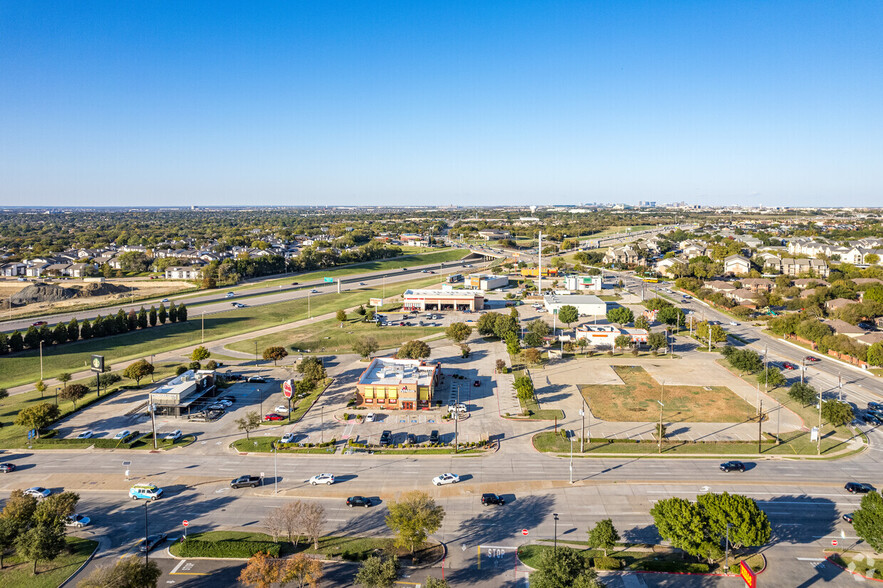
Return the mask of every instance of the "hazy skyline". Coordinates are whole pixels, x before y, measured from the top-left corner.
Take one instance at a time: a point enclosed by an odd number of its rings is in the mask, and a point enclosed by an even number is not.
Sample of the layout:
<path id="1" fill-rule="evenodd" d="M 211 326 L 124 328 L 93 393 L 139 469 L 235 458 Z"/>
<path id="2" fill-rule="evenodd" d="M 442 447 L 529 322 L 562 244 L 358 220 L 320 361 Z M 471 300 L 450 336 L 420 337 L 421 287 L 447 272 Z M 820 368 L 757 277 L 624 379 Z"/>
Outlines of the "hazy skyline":
<path id="1" fill-rule="evenodd" d="M 855 206 L 879 205 L 883 194 L 883 53 L 879 48 L 883 6 L 880 2 L 386 2 L 198 3 L 38 2 L 0 4 L 0 203 L 7 205 L 156 205 L 573 204 L 583 202 L 687 201 L 709 204 Z"/>

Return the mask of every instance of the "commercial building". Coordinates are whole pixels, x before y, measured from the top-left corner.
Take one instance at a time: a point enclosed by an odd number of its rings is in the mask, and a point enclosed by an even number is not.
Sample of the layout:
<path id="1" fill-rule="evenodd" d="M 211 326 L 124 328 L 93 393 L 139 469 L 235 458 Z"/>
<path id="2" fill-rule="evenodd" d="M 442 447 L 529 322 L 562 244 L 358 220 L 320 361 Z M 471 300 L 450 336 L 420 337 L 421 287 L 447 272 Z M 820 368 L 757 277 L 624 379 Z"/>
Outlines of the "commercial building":
<path id="1" fill-rule="evenodd" d="M 481 290 L 491 290 L 508 286 L 509 282 L 508 276 L 502 275 L 493 275 L 471 274 L 466 281 L 466 287 Z"/>
<path id="2" fill-rule="evenodd" d="M 592 295 L 562 295 L 555 294 L 544 296 L 544 304 L 547 311 L 556 315 L 561 307 L 566 305 L 575 306 L 580 316 L 605 316 L 607 311 L 607 303 L 596 296 Z"/>
<path id="3" fill-rule="evenodd" d="M 586 339 L 590 347 L 605 349 L 612 349 L 615 343 L 616 338 L 622 335 L 626 335 L 630 337 L 632 344 L 647 344 L 648 331 L 644 329 L 630 328 L 620 328 L 611 324 L 593 325 L 591 324 L 578 327 L 575 331 L 575 336 L 576 340 Z"/>
<path id="4" fill-rule="evenodd" d="M 565 289 L 572 291 L 594 291 L 601 292 L 603 285 L 603 278 L 601 275 L 589 276 L 574 276 L 573 275 L 565 277 Z"/>
<path id="5" fill-rule="evenodd" d="M 443 310 L 468 310 L 472 311 L 481 310 L 484 305 L 483 291 L 467 290 L 438 290 L 416 289 L 407 291 L 403 294 L 404 310 L 408 311 Z"/>
<path id="6" fill-rule="evenodd" d="M 155 390 L 150 396 L 157 414 L 164 414 L 179 417 L 183 414 L 188 414 L 193 403 L 207 396 L 213 395 L 216 391 L 215 370 L 188 370 Z"/>
<path id="7" fill-rule="evenodd" d="M 370 408 L 412 410 L 431 407 L 435 389 L 441 380 L 441 364 L 429 365 L 419 360 L 384 358 L 374 358 L 371 363 L 360 376 L 356 384 L 358 405 Z"/>
<path id="8" fill-rule="evenodd" d="M 521 268 L 520 273 L 522 277 L 538 277 L 539 272 L 539 268 Z M 556 277 L 558 274 L 558 268 L 548 268 L 544 267 L 542 270 L 542 277 Z"/>

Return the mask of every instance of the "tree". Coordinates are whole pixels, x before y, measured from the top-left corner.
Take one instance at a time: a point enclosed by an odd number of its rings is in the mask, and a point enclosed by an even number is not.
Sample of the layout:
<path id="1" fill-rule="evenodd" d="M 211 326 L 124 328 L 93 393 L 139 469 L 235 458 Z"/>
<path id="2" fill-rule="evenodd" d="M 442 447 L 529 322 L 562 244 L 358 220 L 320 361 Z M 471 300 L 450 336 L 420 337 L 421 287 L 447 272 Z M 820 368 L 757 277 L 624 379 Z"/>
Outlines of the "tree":
<path id="1" fill-rule="evenodd" d="M 357 339 L 353 344 L 353 350 L 363 358 L 368 358 L 379 349 L 379 343 L 374 337 L 367 336 Z"/>
<path id="2" fill-rule="evenodd" d="M 519 328 L 518 321 L 512 317 L 507 315 L 498 315 L 495 317 L 493 334 L 501 339 L 506 339 L 508 334 L 512 333 L 517 335 Z"/>
<path id="3" fill-rule="evenodd" d="M 609 549 L 613 548 L 620 537 L 613 524 L 611 519 L 603 519 L 588 531 L 588 546 L 593 549 L 603 548 L 605 557 Z"/>
<path id="4" fill-rule="evenodd" d="M 408 548 L 412 554 L 418 546 L 424 543 L 428 535 L 437 531 L 440 527 L 445 515 L 444 509 L 435 503 L 434 499 L 424 492 L 416 490 L 404 493 L 399 501 L 392 502 L 389 506 L 389 513 L 386 518 L 386 524 L 395 534 L 395 546 L 403 548 Z"/>
<path id="5" fill-rule="evenodd" d="M 261 415 L 259 415 L 257 411 L 249 411 L 244 418 L 240 418 L 235 421 L 239 430 L 245 432 L 248 440 L 251 429 L 253 430 L 259 427 L 261 422 Z"/>
<path id="6" fill-rule="evenodd" d="M 878 492 L 869 492 L 863 497 L 860 504 L 860 508 L 853 514 L 853 526 L 858 536 L 874 549 L 875 552 L 883 552 L 883 496 Z"/>
<path id="7" fill-rule="evenodd" d="M 551 328 L 548 323 L 541 319 L 537 319 L 528 323 L 527 329 L 529 333 L 533 333 L 537 334 L 540 338 L 548 336 L 551 332 Z"/>
<path id="8" fill-rule="evenodd" d="M 519 313 L 516 307 L 512 306 L 510 309 L 509 316 L 517 321 L 520 317 Z"/>
<path id="9" fill-rule="evenodd" d="M 521 348 L 520 343 L 516 334 L 511 332 L 507 334 L 505 339 L 507 351 L 510 355 L 516 355 L 521 352 Z"/>
<path id="10" fill-rule="evenodd" d="M 657 320 L 662 323 L 669 325 L 683 324 L 686 322 L 684 313 L 681 309 L 671 306 L 666 306 L 658 310 L 657 316 Z"/>
<path id="11" fill-rule="evenodd" d="M 822 416 L 826 421 L 835 426 L 841 426 L 850 423 L 854 418 L 853 410 L 850 404 L 834 399 L 823 402 L 821 408 Z"/>
<path id="12" fill-rule="evenodd" d="M 649 320 L 643 315 L 640 315 L 634 318 L 634 327 L 640 329 L 649 330 L 650 326 Z"/>
<path id="13" fill-rule="evenodd" d="M 151 327 L 156 326 L 158 318 L 157 313 L 155 306 L 151 306 L 148 312 L 148 322 Z"/>
<path id="14" fill-rule="evenodd" d="M 39 438 L 41 429 L 45 428 L 49 424 L 59 418 L 60 412 L 57 406 L 45 402 L 28 407 L 20 411 L 15 417 L 14 424 L 25 427 L 29 429 L 35 429 L 37 432 L 37 438 Z"/>
<path id="15" fill-rule="evenodd" d="M 174 302 L 170 302 L 170 305 L 168 311 L 168 318 L 171 323 L 174 323 L 178 321 L 178 309 Z"/>
<path id="16" fill-rule="evenodd" d="M 14 544 L 17 552 L 26 560 L 33 560 L 33 574 L 36 575 L 37 561 L 42 560 L 51 560 L 58 556 L 66 546 L 65 535 L 65 527 L 61 524 L 50 525 L 46 524 L 37 524 L 17 537 Z"/>
<path id="17" fill-rule="evenodd" d="M 189 356 L 190 360 L 199 362 L 208 359 L 212 354 L 203 346 L 199 346 L 195 347 Z"/>
<path id="18" fill-rule="evenodd" d="M 139 329 L 147 328 L 148 324 L 148 315 L 146 309 L 142 306 L 137 314 L 137 325 Z"/>
<path id="19" fill-rule="evenodd" d="M 62 388 L 58 396 L 62 399 L 71 401 L 75 411 L 77 401 L 81 399 L 89 392 L 89 388 L 82 384 L 71 384 Z"/>
<path id="20" fill-rule="evenodd" d="M 356 310 L 356 313 L 360 316 L 364 317 L 365 316 L 367 311 L 364 307 L 364 305 L 360 305 Z"/>
<path id="21" fill-rule="evenodd" d="M 774 389 L 787 383 L 787 379 L 778 368 L 766 368 L 759 374 L 758 379 L 759 383 L 766 384 Z"/>
<path id="22" fill-rule="evenodd" d="M 727 338 L 726 331 L 719 325 L 711 325 L 706 321 L 696 324 L 696 335 L 699 340 L 705 342 L 708 340 L 709 334 L 709 327 L 711 330 L 711 338 L 713 342 L 726 342 Z"/>
<path id="23" fill-rule="evenodd" d="M 730 544 L 737 548 L 746 547 L 756 547 L 764 545 L 769 541 L 771 534 L 771 525 L 765 512 L 758 507 L 755 500 L 742 495 L 724 492 L 720 494 L 711 493 L 699 494 L 697 498 L 697 505 L 700 510 L 704 523 L 706 536 L 718 546 L 723 545 L 727 531 L 727 523 L 731 524 L 729 535 Z"/>
<path id="24" fill-rule="evenodd" d="M 876 366 L 883 366 L 883 343 L 879 342 L 876 342 L 869 347 L 867 351 L 867 360 L 869 364 Z"/>
<path id="25" fill-rule="evenodd" d="M 468 325 L 462 322 L 455 322 L 446 328 L 445 333 L 447 338 L 456 343 L 460 343 L 466 340 L 472 334 L 472 328 Z"/>
<path id="26" fill-rule="evenodd" d="M 601 588 L 601 584 L 597 582 L 595 573 L 590 564 L 590 560 L 574 549 L 561 547 L 543 551 L 537 569 L 530 577 L 530 588 Z"/>
<path id="27" fill-rule="evenodd" d="M 250 558 L 237 579 L 241 583 L 260 588 L 271 588 L 272 585 L 277 582 L 280 574 L 280 568 L 279 561 L 268 553 L 264 552 L 258 552 Z"/>
<path id="28" fill-rule="evenodd" d="M 650 512 L 661 537 L 669 542 L 672 546 L 683 550 L 687 553 L 696 556 L 700 555 L 705 538 L 704 527 L 700 510 L 696 504 L 684 499 L 675 497 L 660 500 L 654 505 Z"/>
<path id="29" fill-rule="evenodd" d="M 305 503 L 301 511 L 299 522 L 301 531 L 306 537 L 312 541 L 314 550 L 319 548 L 319 538 L 321 537 L 324 526 L 326 522 L 326 516 L 324 507 L 321 504 L 314 502 Z"/>
<path id="30" fill-rule="evenodd" d="M 158 314 L 158 319 L 160 324 L 166 324 L 168 316 L 166 308 L 164 303 L 160 303 Z"/>
<path id="31" fill-rule="evenodd" d="M 23 350 L 25 345 L 22 334 L 16 330 L 9 337 L 8 343 L 11 352 L 19 352 Z"/>
<path id="32" fill-rule="evenodd" d="M 95 335 L 94 330 L 92 324 L 89 319 L 84 319 L 84 320 L 80 328 L 80 339 L 87 340 L 93 338 Z"/>
<path id="33" fill-rule="evenodd" d="M 42 398 L 44 397 L 44 393 L 47 388 L 47 386 L 44 382 L 43 380 L 38 380 L 36 384 L 35 385 L 35 389 L 40 392 Z"/>
<path id="34" fill-rule="evenodd" d="M 178 322 L 186 322 L 188 317 L 188 310 L 185 304 L 182 303 L 178 308 L 177 314 L 177 318 Z"/>
<path id="35" fill-rule="evenodd" d="M 608 322 L 617 324 L 624 325 L 634 320 L 634 316 L 631 310 L 625 307 L 618 306 L 610 309 L 606 314 Z"/>
<path id="36" fill-rule="evenodd" d="M 818 393 L 813 387 L 806 383 L 800 382 L 796 382 L 788 389 L 788 396 L 793 400 L 800 403 L 805 406 L 808 406 L 815 403 L 818 397 Z"/>
<path id="37" fill-rule="evenodd" d="M 341 323 L 345 322 L 347 318 L 347 314 L 345 310 L 343 309 L 339 309 L 336 313 L 336 318 L 337 322 Z"/>
<path id="38" fill-rule="evenodd" d="M 401 359 L 424 359 L 429 357 L 431 352 L 429 345 L 425 342 L 420 340 L 413 340 L 407 342 L 400 347 L 397 353 L 397 357 Z"/>
<path id="39" fill-rule="evenodd" d="M 506 367 L 506 363 L 505 360 L 501 359 L 497 359 L 495 363 L 495 368 L 498 373 L 503 373 Z"/>
<path id="40" fill-rule="evenodd" d="M 391 557 L 383 559 L 377 556 L 372 555 L 365 560 L 360 566 L 355 579 L 355 583 L 365 588 L 393 588 L 397 579 L 399 563 L 395 557 Z"/>
<path id="41" fill-rule="evenodd" d="M 433 577 L 427 577 L 422 584 L 423 588 L 449 588 L 449 585 L 445 579 L 437 579 Z"/>
<path id="42" fill-rule="evenodd" d="M 8 398 L 9 396 L 8 390 L 5 388 L 0 388 L 0 400 L 2 400 Z"/>
<path id="43" fill-rule="evenodd" d="M 274 366 L 276 366 L 278 360 L 281 360 L 288 356 L 288 353 L 284 347 L 280 346 L 272 346 L 264 349 L 262 356 L 264 360 L 274 360 Z"/>
<path id="44" fill-rule="evenodd" d="M 627 335 L 620 335 L 615 338 L 614 343 L 614 347 L 617 347 L 623 350 L 631 345 L 631 337 Z"/>
<path id="45" fill-rule="evenodd" d="M 61 373 L 57 378 L 59 382 L 60 382 L 64 385 L 71 381 L 72 377 L 70 373 Z"/>
<path id="46" fill-rule="evenodd" d="M 880 260 L 880 255 L 872 253 L 864 255 L 864 262 L 869 265 L 873 265 L 878 264 Z"/>
<path id="47" fill-rule="evenodd" d="M 526 345 L 530 347 L 538 347 L 543 345 L 544 341 L 543 337 L 538 334 L 534 332 L 529 332 L 525 334 L 523 341 Z"/>
<path id="48" fill-rule="evenodd" d="M 123 375 L 128 378 L 136 381 L 136 386 L 140 386 L 140 380 L 154 373 L 155 369 L 154 365 L 143 359 L 132 363 L 125 368 L 123 372 Z"/>
<path id="49" fill-rule="evenodd" d="M 38 502 L 33 519 L 34 523 L 50 525 L 56 524 L 63 525 L 66 518 L 75 513 L 80 496 L 74 492 L 63 492 L 58 494 L 52 495 Z"/>
<path id="50" fill-rule="evenodd" d="M 119 560 L 115 565 L 102 567 L 97 569 L 85 579 L 77 584 L 78 588 L 156 588 L 158 580 L 163 573 L 153 559 L 146 565 L 142 558 L 133 555 Z"/>
<path id="51" fill-rule="evenodd" d="M 518 398 L 523 401 L 528 401 L 532 399 L 534 395 L 534 386 L 532 380 L 529 376 L 523 375 L 514 379 L 513 385 L 516 391 Z"/>
<path id="52" fill-rule="evenodd" d="M 665 333 L 660 331 L 661 332 L 652 332 L 648 334 L 648 346 L 652 349 L 657 350 L 663 348 L 667 346 L 667 338 Z"/>
<path id="53" fill-rule="evenodd" d="M 763 362 L 758 354 L 754 351 L 750 349 L 737 349 L 726 359 L 733 367 L 743 372 L 750 373 L 754 373 L 763 369 Z"/>
<path id="54" fill-rule="evenodd" d="M 65 324 L 60 321 L 53 330 L 52 335 L 52 339 L 55 344 L 62 344 L 67 342 L 68 337 L 67 328 Z"/>
<path id="55" fill-rule="evenodd" d="M 299 363 L 297 367 L 298 372 L 303 374 L 303 381 L 307 382 L 311 388 L 317 382 L 324 379 L 326 376 L 326 371 L 321 361 L 317 358 L 312 356 L 306 358 Z"/>
<path id="56" fill-rule="evenodd" d="M 37 500 L 33 496 L 27 495 L 20 489 L 14 489 L 11 494 L 0 516 L 0 568 L 2 568 L 4 552 L 13 546 L 17 537 L 25 533 L 31 523 L 37 507 Z"/>
<path id="57" fill-rule="evenodd" d="M 579 315 L 577 308 L 571 305 L 564 305 L 559 308 L 557 316 L 559 320 L 569 326 L 573 323 L 578 321 Z"/>
<path id="58" fill-rule="evenodd" d="M 278 580 L 281 586 L 292 584 L 298 588 L 304 588 L 308 586 L 314 587 L 319 585 L 323 576 L 323 564 L 321 560 L 315 559 L 300 553 L 285 560 L 281 565 Z"/>

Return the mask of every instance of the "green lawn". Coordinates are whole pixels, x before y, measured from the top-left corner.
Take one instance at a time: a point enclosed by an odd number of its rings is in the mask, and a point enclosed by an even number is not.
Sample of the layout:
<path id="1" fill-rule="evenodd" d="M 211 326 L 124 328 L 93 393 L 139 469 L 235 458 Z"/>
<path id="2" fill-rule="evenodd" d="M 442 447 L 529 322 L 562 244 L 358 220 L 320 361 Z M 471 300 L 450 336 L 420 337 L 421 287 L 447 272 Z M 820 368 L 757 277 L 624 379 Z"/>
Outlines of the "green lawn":
<path id="1" fill-rule="evenodd" d="M 173 350 L 200 343 L 202 321 L 192 316 L 187 323 L 175 323 L 114 336 L 47 347 L 43 351 L 44 377 L 48 379 L 61 373 L 85 369 L 91 354 L 104 354 L 107 364 L 148 357 L 152 354 Z M 308 318 L 308 300 L 298 299 L 266 305 L 235 309 L 205 317 L 205 342 Z M 27 351 L 2 357 L 0 364 L 0 388 L 8 388 L 38 380 L 40 372 L 40 359 L 37 351 Z M 312 317 L 367 302 L 370 297 L 379 297 L 381 288 L 363 287 L 349 292 L 315 295 L 309 303 Z M 386 296 L 399 295 L 407 289 L 423 287 L 440 281 L 438 275 L 387 285 Z"/>
<path id="2" fill-rule="evenodd" d="M 596 417 L 609 422 L 644 422 L 659 420 L 659 400 L 665 404 L 662 420 L 670 422 L 744 422 L 752 420 L 757 410 L 724 386 L 685 386 L 667 385 L 663 387 L 640 366 L 611 366 L 623 381 L 623 385 L 590 385 L 580 386 L 581 391 Z"/>
<path id="3" fill-rule="evenodd" d="M 359 338 L 366 336 L 374 337 L 382 349 L 398 347 L 402 343 L 444 331 L 444 327 L 379 327 L 372 322 L 363 322 L 362 317 L 350 312 L 350 318 L 341 326 L 335 319 L 331 319 L 230 344 L 229 349 L 246 353 L 253 352 L 256 344 L 259 351 L 272 346 L 282 346 L 291 354 L 298 354 L 307 349 L 312 353 L 353 353 L 353 344 Z"/>
<path id="4" fill-rule="evenodd" d="M 38 561 L 36 576 L 32 574 L 33 562 L 23 561 L 19 556 L 14 555 L 4 558 L 4 569 L 0 571 L 0 582 L 9 587 L 48 588 L 57 588 L 87 560 L 99 542 L 75 537 L 67 537 L 69 552 L 63 554 L 51 561 Z"/>
<path id="5" fill-rule="evenodd" d="M 517 417 L 524 420 L 548 420 L 563 419 L 564 415 L 563 411 L 559 409 L 542 409 L 534 396 L 526 401 L 519 398 L 522 414 L 530 416 Z M 513 370 L 513 377 L 516 378 L 525 374 L 519 370 Z"/>

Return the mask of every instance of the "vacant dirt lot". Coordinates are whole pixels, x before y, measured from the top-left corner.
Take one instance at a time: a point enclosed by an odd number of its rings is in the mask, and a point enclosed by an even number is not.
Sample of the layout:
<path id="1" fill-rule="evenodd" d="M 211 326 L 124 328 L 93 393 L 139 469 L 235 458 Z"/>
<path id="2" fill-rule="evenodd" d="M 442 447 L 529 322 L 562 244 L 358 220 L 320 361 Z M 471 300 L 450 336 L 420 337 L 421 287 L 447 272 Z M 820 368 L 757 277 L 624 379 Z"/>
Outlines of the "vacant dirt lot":
<path id="1" fill-rule="evenodd" d="M 664 419 L 668 421 L 689 422 L 745 422 L 754 416 L 755 409 L 728 388 L 720 386 L 667 385 L 663 386 L 649 375 L 641 366 L 610 366 L 622 382 L 617 384 L 581 385 L 580 390 L 588 402 L 594 415 L 601 420 L 613 422 L 647 422 L 659 419 L 659 400 L 664 403 Z"/>

